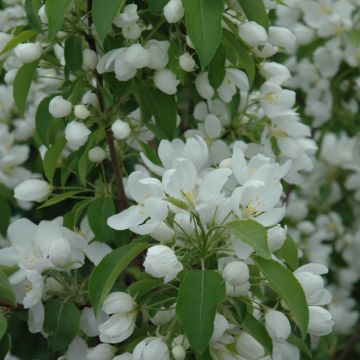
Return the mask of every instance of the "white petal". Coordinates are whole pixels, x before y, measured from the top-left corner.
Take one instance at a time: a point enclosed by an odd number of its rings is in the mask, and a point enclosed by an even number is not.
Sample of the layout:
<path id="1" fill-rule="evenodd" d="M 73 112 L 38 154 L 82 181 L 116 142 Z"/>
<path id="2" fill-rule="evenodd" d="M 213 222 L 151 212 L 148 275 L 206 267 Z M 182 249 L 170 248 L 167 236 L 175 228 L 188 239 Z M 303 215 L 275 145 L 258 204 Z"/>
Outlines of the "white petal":
<path id="1" fill-rule="evenodd" d="M 108 218 L 107 223 L 110 227 L 116 230 L 124 230 L 139 225 L 146 220 L 148 216 L 143 213 L 143 208 L 140 206 L 131 206 L 130 208 L 126 209 L 120 213 L 112 216 Z"/>

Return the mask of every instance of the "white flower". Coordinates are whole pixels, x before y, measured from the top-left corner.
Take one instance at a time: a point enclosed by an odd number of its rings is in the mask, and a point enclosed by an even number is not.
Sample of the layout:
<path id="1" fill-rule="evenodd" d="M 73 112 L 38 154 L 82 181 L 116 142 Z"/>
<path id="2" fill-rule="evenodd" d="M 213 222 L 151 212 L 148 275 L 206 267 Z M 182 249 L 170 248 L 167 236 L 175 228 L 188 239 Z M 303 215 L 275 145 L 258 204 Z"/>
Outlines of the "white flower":
<path id="1" fill-rule="evenodd" d="M 320 275 L 326 274 L 329 271 L 325 265 L 313 263 L 309 263 L 298 268 L 294 273 L 295 276 L 301 285 L 304 290 L 307 302 L 310 305 L 325 305 L 330 303 L 331 299 L 331 295 L 329 291 L 324 288 L 324 282 Z"/>
<path id="2" fill-rule="evenodd" d="M 24 63 L 30 63 L 40 58 L 42 54 L 42 47 L 40 44 L 30 43 L 26 43 L 22 44 L 18 44 L 15 48 L 15 53 L 18 58 Z"/>
<path id="3" fill-rule="evenodd" d="M 72 105 L 70 101 L 66 100 L 61 96 L 56 96 L 50 101 L 49 106 L 49 111 L 51 115 L 55 118 L 59 118 L 64 117 L 70 115 L 70 114 L 72 110 Z"/>
<path id="4" fill-rule="evenodd" d="M 281 342 L 285 341 L 289 337 L 291 333 L 291 328 L 290 323 L 288 319 L 282 312 L 274 310 L 270 310 L 265 313 L 265 325 L 266 329 L 271 337 L 275 340 Z"/>
<path id="5" fill-rule="evenodd" d="M 273 341 L 273 348 L 272 359 L 275 360 L 282 360 L 286 359 L 291 360 L 300 360 L 300 351 L 297 347 L 293 345 L 288 342 L 281 343 L 279 342 Z"/>
<path id="6" fill-rule="evenodd" d="M 165 283 L 172 281 L 177 275 L 177 274 L 183 270 L 183 266 L 179 260 L 178 260 L 174 251 L 168 247 L 163 245 L 155 245 L 148 249 L 144 263 L 145 271 L 154 277 L 159 278 L 165 277 L 164 278 Z"/>
<path id="7" fill-rule="evenodd" d="M 175 345 L 172 349 L 172 353 L 175 360 L 184 360 L 186 356 L 186 351 L 182 345 Z"/>
<path id="8" fill-rule="evenodd" d="M 211 342 L 226 342 L 226 331 L 230 329 L 230 325 L 226 318 L 222 315 L 218 313 L 216 313 L 214 321 L 214 330 L 211 338 Z"/>
<path id="9" fill-rule="evenodd" d="M 124 59 L 126 63 L 133 67 L 137 69 L 143 68 L 149 65 L 150 61 L 150 55 L 148 50 L 143 47 L 139 44 L 133 44 L 125 50 Z"/>
<path id="10" fill-rule="evenodd" d="M 132 354 L 127 352 L 128 353 L 124 353 L 120 355 L 115 356 L 112 360 L 133 360 L 133 356 Z"/>
<path id="11" fill-rule="evenodd" d="M 227 68 L 226 70 L 225 77 L 223 81 L 217 90 L 220 98 L 223 102 L 228 103 L 232 100 L 233 96 L 236 94 L 237 88 L 243 93 L 247 93 L 249 89 L 249 84 L 248 79 L 246 75 L 243 71 L 236 69 Z"/>
<path id="12" fill-rule="evenodd" d="M 65 129 L 65 139 L 66 139 L 69 146 L 74 149 L 78 149 L 86 143 L 91 132 L 83 123 L 76 121 L 70 121 L 72 122 L 68 123 Z"/>
<path id="13" fill-rule="evenodd" d="M 38 13 L 38 15 L 42 24 L 48 24 L 48 19 L 45 8 L 45 5 L 43 5 L 39 8 Z"/>
<path id="14" fill-rule="evenodd" d="M 168 309 L 161 307 L 151 319 L 150 319 L 153 324 L 157 326 L 163 325 L 167 323 L 175 317 L 176 313 L 175 309 L 175 305 L 174 305 Z"/>
<path id="15" fill-rule="evenodd" d="M 86 360 L 112 360 L 116 349 L 112 346 L 107 344 L 99 344 L 92 348 L 89 348 L 86 353 Z"/>
<path id="16" fill-rule="evenodd" d="M 177 91 L 177 86 L 180 82 L 176 77 L 176 76 L 171 70 L 165 69 L 164 70 L 160 70 L 155 72 L 154 76 L 154 80 L 155 86 L 163 92 L 169 95 L 174 95 Z"/>
<path id="17" fill-rule="evenodd" d="M 131 40 L 136 40 L 141 36 L 142 28 L 136 23 L 132 23 L 127 26 L 123 26 L 122 29 L 122 33 L 124 37 L 125 38 Z"/>
<path id="18" fill-rule="evenodd" d="M 195 82 L 196 89 L 200 96 L 205 99 L 209 100 L 210 99 L 214 96 L 214 90 L 209 81 L 207 72 L 202 72 L 204 73 L 201 73 L 196 77 Z"/>
<path id="19" fill-rule="evenodd" d="M 12 38 L 12 35 L 8 34 L 4 32 L 0 32 L 0 52 L 2 52 L 7 44 Z"/>
<path id="20" fill-rule="evenodd" d="M 164 16 L 168 23 L 175 23 L 182 19 L 184 15 L 184 8 L 183 8 L 181 0 L 171 0 L 164 6 L 163 10 Z"/>
<path id="21" fill-rule="evenodd" d="M 14 190 L 14 197 L 19 200 L 24 201 L 29 201 L 42 202 L 48 197 L 51 192 L 51 188 L 50 184 L 43 180 L 37 179 L 28 179 L 23 182 L 17 186 Z"/>
<path id="22" fill-rule="evenodd" d="M 286 240 L 287 230 L 286 225 L 283 229 L 280 224 L 275 226 L 267 230 L 267 235 L 269 248 L 272 252 L 277 250 L 281 248 L 285 241 Z"/>
<path id="23" fill-rule="evenodd" d="M 269 28 L 268 37 L 268 41 L 274 46 L 276 46 L 280 48 L 284 48 L 287 52 L 290 52 L 294 50 L 295 44 L 296 39 L 293 33 L 287 29 L 283 27 L 275 26 L 270 26 Z"/>
<path id="24" fill-rule="evenodd" d="M 222 275 L 225 281 L 230 285 L 240 285 L 246 283 L 249 279 L 249 271 L 248 267 L 244 262 L 240 261 L 231 261 L 225 266 L 223 270 Z"/>
<path id="25" fill-rule="evenodd" d="M 145 48 L 149 53 L 150 57 L 150 61 L 148 65 L 149 68 L 156 70 L 160 70 L 165 68 L 168 63 L 169 59 L 168 54 L 168 50 L 170 46 L 170 42 L 168 41 L 163 41 L 153 40 L 154 39 L 150 40 L 146 43 Z"/>
<path id="26" fill-rule="evenodd" d="M 89 117 L 90 113 L 89 111 L 85 105 L 79 104 L 80 105 L 75 105 L 74 109 L 74 113 L 75 117 L 76 117 L 83 120 Z"/>
<path id="27" fill-rule="evenodd" d="M 104 312 L 100 312 L 97 317 L 95 316 L 94 309 L 89 307 L 86 307 L 82 309 L 80 319 L 80 328 L 81 330 L 86 336 L 91 337 L 99 336 L 99 329 L 98 329 L 100 324 L 106 321 L 107 317 L 107 316 Z"/>
<path id="28" fill-rule="evenodd" d="M 161 338 L 153 337 L 146 338 L 136 345 L 133 352 L 133 360 L 170 360 L 169 351 L 165 342 Z"/>
<path id="29" fill-rule="evenodd" d="M 83 59 L 82 65 L 82 69 L 86 71 L 92 71 L 96 69 L 96 66 L 98 61 L 98 57 L 95 51 L 94 51 L 90 49 L 84 49 L 82 53 Z"/>
<path id="30" fill-rule="evenodd" d="M 334 324 L 331 313 L 325 309 L 319 306 L 309 306 L 309 320 L 308 333 L 315 336 L 325 336 L 331 332 Z"/>
<path id="31" fill-rule="evenodd" d="M 69 243 L 67 239 L 60 237 L 50 244 L 49 249 L 49 258 L 54 266 L 61 268 L 68 266 L 71 260 L 71 248 Z"/>
<path id="32" fill-rule="evenodd" d="M 245 41 L 249 46 L 254 47 L 265 45 L 267 41 L 267 35 L 266 31 L 262 26 L 257 23 L 253 21 L 249 21 L 239 26 L 239 35 L 243 41 Z"/>
<path id="33" fill-rule="evenodd" d="M 112 133 L 113 131 L 114 137 L 118 140 L 123 140 L 128 138 L 131 133 L 131 131 L 130 127 L 128 123 L 119 119 L 115 120 L 111 127 Z"/>
<path id="34" fill-rule="evenodd" d="M 103 161 L 106 157 L 106 153 L 104 149 L 99 146 L 97 146 L 89 150 L 88 157 L 91 162 L 99 163 Z"/>
<path id="35" fill-rule="evenodd" d="M 196 63 L 195 62 L 195 61 L 191 55 L 192 54 L 190 54 L 186 52 L 179 57 L 179 65 L 181 68 L 182 69 L 187 72 L 191 72 L 195 70 Z"/>
<path id="36" fill-rule="evenodd" d="M 116 26 L 121 27 L 128 26 L 138 21 L 139 17 L 138 13 L 137 12 L 137 5 L 135 4 L 129 4 L 124 7 L 124 8 L 121 14 L 116 18 L 115 17 L 114 23 Z"/>
<path id="37" fill-rule="evenodd" d="M 245 332 L 242 331 L 236 340 L 236 349 L 240 356 L 250 360 L 258 360 L 263 357 L 265 353 L 264 349 L 261 344 L 250 335 Z"/>
<path id="38" fill-rule="evenodd" d="M 155 230 L 166 218 L 168 213 L 168 203 L 164 200 L 165 194 L 162 188 L 160 181 L 154 178 L 149 178 L 143 173 L 139 171 L 132 172 L 128 179 L 128 189 L 129 195 L 139 204 L 130 207 L 116 215 L 111 216 L 107 222 L 110 227 L 117 230 L 122 230 L 129 229 L 134 232 L 140 234 L 149 234 Z"/>
<path id="39" fill-rule="evenodd" d="M 270 82 L 278 85 L 282 85 L 283 83 L 291 78 L 291 75 L 289 69 L 284 65 L 279 63 L 273 62 L 267 62 L 260 64 L 260 73 L 267 79 L 265 80 L 270 80 Z"/>

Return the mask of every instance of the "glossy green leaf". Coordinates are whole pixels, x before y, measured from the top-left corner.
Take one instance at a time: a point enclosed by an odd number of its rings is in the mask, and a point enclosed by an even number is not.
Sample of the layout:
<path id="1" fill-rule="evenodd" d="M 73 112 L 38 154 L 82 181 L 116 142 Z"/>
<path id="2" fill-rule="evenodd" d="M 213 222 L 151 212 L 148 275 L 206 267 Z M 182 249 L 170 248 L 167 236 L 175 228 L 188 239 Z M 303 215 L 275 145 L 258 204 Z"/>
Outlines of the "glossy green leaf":
<path id="1" fill-rule="evenodd" d="M 293 317 L 301 332 L 303 337 L 305 338 L 307 331 L 309 319 L 309 313 L 304 291 L 300 284 L 291 271 L 290 271 L 284 266 L 273 260 L 268 260 L 258 257 L 254 257 L 255 264 L 271 285 L 271 287 L 281 298 L 286 304 L 291 312 Z"/>
<path id="2" fill-rule="evenodd" d="M 13 94 L 16 106 L 21 113 L 24 113 L 26 106 L 26 102 L 31 85 L 33 79 L 36 72 L 37 67 L 39 63 L 38 60 L 28 64 L 24 64 L 18 71 L 14 80 L 13 87 Z"/>
<path id="3" fill-rule="evenodd" d="M 290 235 L 288 235 L 284 243 L 280 249 L 275 252 L 277 256 L 286 261 L 286 262 L 293 271 L 297 269 L 299 266 L 298 249 L 294 241 Z"/>
<path id="4" fill-rule="evenodd" d="M 0 232 L 5 238 L 7 231 L 7 229 L 9 225 L 11 216 L 11 209 L 9 203 L 4 198 L 0 196 L 0 207 L 1 211 L 0 220 Z"/>
<path id="5" fill-rule="evenodd" d="M 45 9 L 48 20 L 48 36 L 49 40 L 54 40 L 57 34 L 61 29 L 64 22 L 67 11 L 72 1 L 70 0 L 47 0 L 45 4 Z"/>
<path id="6" fill-rule="evenodd" d="M 101 40 L 104 41 L 105 37 L 111 28 L 114 19 L 122 9 L 125 6 L 126 0 L 93 0 L 92 9 L 94 25 L 97 32 Z"/>
<path id="7" fill-rule="evenodd" d="M 115 234 L 114 230 L 110 228 L 107 224 L 107 219 L 116 213 L 114 201 L 110 198 L 106 197 L 101 197 L 92 202 L 88 209 L 87 215 L 90 227 L 94 233 L 97 240 L 105 243 L 113 242 Z"/>
<path id="8" fill-rule="evenodd" d="M 235 317 L 241 326 L 263 346 L 268 354 L 272 355 L 272 350 L 273 346 L 272 344 L 272 340 L 267 331 L 264 325 L 258 320 L 250 313 L 246 311 L 246 307 L 239 299 L 234 299 L 233 304 L 235 311 L 234 313 Z"/>
<path id="9" fill-rule="evenodd" d="M 176 313 L 183 330 L 189 341 L 192 349 L 201 355 L 205 351 L 213 333 L 216 310 L 218 305 L 225 300 L 226 296 L 225 285 L 223 279 L 217 272 L 210 270 L 193 270 L 186 274 L 180 286 L 176 309 Z"/>
<path id="10" fill-rule="evenodd" d="M 67 191 L 60 194 L 58 194 L 52 197 L 45 202 L 40 206 L 37 208 L 39 209 L 51 206 L 59 203 L 76 195 L 84 191 Z"/>
<path id="11" fill-rule="evenodd" d="M 267 259 L 271 259 L 271 253 L 268 246 L 267 237 L 267 232 L 265 228 L 259 223 L 253 220 L 237 220 L 227 224 L 226 226 L 237 238 L 253 248 L 258 255 Z"/>
<path id="12" fill-rule="evenodd" d="M 221 85 L 224 79 L 225 75 L 225 62 L 226 56 L 224 48 L 220 45 L 217 50 L 214 56 L 209 65 L 208 71 L 210 84 L 216 89 Z"/>
<path id="13" fill-rule="evenodd" d="M 95 313 L 98 313 L 105 299 L 110 292 L 116 281 L 121 274 L 131 262 L 135 258 L 151 245 L 144 243 L 139 243 L 134 243 L 120 247 L 104 257 L 100 263 L 95 267 L 91 273 L 89 281 L 89 297 L 94 309 Z"/>
<path id="14" fill-rule="evenodd" d="M 0 360 L 4 360 L 7 356 L 7 354 L 9 350 L 10 346 L 10 341 L 8 333 L 7 335 L 6 333 L 0 341 Z"/>
<path id="15" fill-rule="evenodd" d="M 38 13 L 39 10 L 42 5 L 41 0 L 25 0 L 25 8 L 28 20 L 31 26 L 38 32 L 43 32 L 42 30 L 42 26 Z"/>
<path id="16" fill-rule="evenodd" d="M 48 343 L 51 351 L 59 351 L 65 349 L 73 340 L 78 332 L 80 320 L 80 313 L 74 303 L 67 302 L 57 299 L 51 299 L 45 305 L 45 312 L 44 329 L 48 335 Z"/>
<path id="17" fill-rule="evenodd" d="M 59 138 L 55 144 L 48 149 L 45 155 L 43 163 L 44 171 L 46 176 L 50 183 L 52 183 L 56 168 L 57 168 L 59 160 L 63 150 L 66 143 L 66 142 L 65 138 Z"/>
<path id="18" fill-rule="evenodd" d="M 167 4 L 169 0 L 148 0 L 149 7 L 152 14 L 157 15 L 161 15 L 163 10 L 163 7 Z"/>
<path id="19" fill-rule="evenodd" d="M 37 132 L 42 142 L 47 146 L 49 145 L 49 140 L 50 136 L 51 126 L 55 120 L 51 114 L 49 112 L 49 104 L 52 98 L 53 97 L 47 97 L 42 100 L 38 106 L 35 117 L 36 127 Z"/>
<path id="20" fill-rule="evenodd" d="M 249 21 L 254 21 L 261 25 L 266 29 L 268 29 L 269 24 L 269 20 L 263 0 L 238 0 L 238 1 L 241 6 L 247 17 Z"/>
<path id="21" fill-rule="evenodd" d="M 16 305 L 16 301 L 15 294 L 9 281 L 7 276 L 1 271 L 0 272 L 0 300 L 5 303 L 13 307 L 17 306 Z"/>
<path id="22" fill-rule="evenodd" d="M 162 281 L 158 279 L 143 279 L 133 283 L 128 287 L 128 291 L 131 296 L 137 301 L 138 301 L 148 293 L 163 284 L 163 281 Z"/>
<path id="23" fill-rule="evenodd" d="M 83 59 L 82 58 L 82 37 L 78 35 L 76 35 L 69 37 L 65 42 L 64 54 L 66 66 L 69 70 L 74 72 L 81 68 L 82 63 Z"/>
<path id="24" fill-rule="evenodd" d="M 188 34 L 195 48 L 200 60 L 201 66 L 204 69 L 209 63 L 214 56 L 219 45 L 221 38 L 222 27 L 221 26 L 221 20 L 224 9 L 224 0 L 182 0 L 182 3 L 185 10 L 186 26 Z"/>
<path id="25" fill-rule="evenodd" d="M 6 333 L 7 329 L 7 320 L 2 312 L 0 312 L 0 341 Z"/>
<path id="26" fill-rule="evenodd" d="M 24 30 L 12 38 L 6 45 L 0 53 L 0 55 L 1 55 L 11 50 L 17 45 L 21 43 L 26 42 L 30 40 L 33 40 L 37 34 L 36 31 L 32 30 Z"/>

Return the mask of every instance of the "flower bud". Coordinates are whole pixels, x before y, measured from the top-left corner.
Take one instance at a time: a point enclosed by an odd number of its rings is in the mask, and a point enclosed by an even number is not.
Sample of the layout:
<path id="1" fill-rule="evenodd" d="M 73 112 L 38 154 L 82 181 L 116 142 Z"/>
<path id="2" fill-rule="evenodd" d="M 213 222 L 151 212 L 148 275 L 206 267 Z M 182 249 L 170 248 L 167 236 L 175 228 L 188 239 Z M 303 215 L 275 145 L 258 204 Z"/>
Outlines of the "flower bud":
<path id="1" fill-rule="evenodd" d="M 154 316 L 150 319 L 153 324 L 157 326 L 159 326 L 163 325 L 167 323 L 175 317 L 175 306 L 172 307 L 166 310 L 164 307 L 161 307 Z"/>
<path id="2" fill-rule="evenodd" d="M 209 100 L 210 99 L 214 96 L 214 90 L 209 81 L 207 72 L 203 72 L 198 75 L 195 81 L 196 90 L 202 98 Z"/>
<path id="3" fill-rule="evenodd" d="M 133 358 L 132 354 L 127 352 L 128 353 L 124 353 L 120 355 L 115 356 L 112 360 L 133 360 Z"/>
<path id="4" fill-rule="evenodd" d="M 144 263 L 145 271 L 149 274 L 156 278 L 160 278 L 164 277 L 164 282 L 166 283 L 172 281 L 177 275 L 177 274 L 183 270 L 183 266 L 176 256 L 174 251 L 168 247 L 163 245 L 155 245 L 148 249 L 146 257 Z"/>
<path id="5" fill-rule="evenodd" d="M 131 40 L 137 40 L 141 35 L 141 28 L 137 23 L 133 23 L 126 26 L 125 25 L 122 29 L 122 33 L 124 37 L 125 38 Z"/>
<path id="6" fill-rule="evenodd" d="M 79 104 L 74 107 L 74 113 L 75 117 L 76 117 L 83 120 L 87 118 L 90 114 L 89 110 L 87 109 L 85 105 Z"/>
<path id="7" fill-rule="evenodd" d="M 195 62 L 195 61 L 189 53 L 183 53 L 179 58 L 179 62 L 180 68 L 187 72 L 191 72 L 194 71 L 196 63 Z"/>
<path id="8" fill-rule="evenodd" d="M 146 67 L 149 64 L 150 60 L 150 55 L 148 51 L 143 47 L 139 44 L 134 44 L 132 45 L 126 49 L 125 53 L 124 58 L 127 64 L 131 65 L 134 68 L 138 69 Z"/>
<path id="9" fill-rule="evenodd" d="M 170 358 L 169 351 L 165 342 L 161 338 L 153 337 L 146 338 L 136 345 L 133 352 L 133 360 L 169 360 Z"/>
<path id="10" fill-rule="evenodd" d="M 49 256 L 50 260 L 54 266 L 61 268 L 65 267 L 70 264 L 71 256 L 71 248 L 69 242 L 64 238 L 60 238 L 50 244 L 49 251 Z"/>
<path id="11" fill-rule="evenodd" d="M 97 146 L 89 150 L 88 155 L 88 157 L 91 162 L 98 163 L 102 162 L 106 157 L 106 153 L 104 149 L 99 146 Z"/>
<path id="12" fill-rule="evenodd" d="M 315 336 L 324 336 L 330 333 L 334 324 L 331 313 L 325 309 L 319 306 L 309 306 L 309 318 L 308 333 Z"/>
<path id="13" fill-rule="evenodd" d="M 183 346 L 179 345 L 177 345 L 172 348 L 172 353 L 175 360 L 184 360 L 186 356 L 186 351 Z"/>
<path id="14" fill-rule="evenodd" d="M 287 231 L 286 227 L 284 228 L 279 225 L 277 225 L 267 230 L 268 243 L 270 251 L 275 251 L 281 248 L 285 241 L 286 237 Z"/>
<path id="15" fill-rule="evenodd" d="M 29 201 L 42 202 L 47 198 L 51 191 L 50 185 L 46 181 L 37 179 L 28 179 L 23 182 L 14 188 L 14 197 L 19 200 L 24 201 Z"/>
<path id="16" fill-rule="evenodd" d="M 115 348 L 112 346 L 108 344 L 103 344 L 101 343 L 96 346 L 92 348 L 89 348 L 86 353 L 86 360 L 112 360 L 115 352 Z"/>
<path id="17" fill-rule="evenodd" d="M 230 262 L 224 267 L 222 275 L 225 281 L 230 285 L 240 285 L 246 283 L 249 279 L 249 271 L 248 267 L 244 262 L 240 261 L 233 261 L 231 262 Z"/>
<path id="18" fill-rule="evenodd" d="M 184 8 L 183 8 L 181 0 L 171 0 L 164 6 L 163 10 L 164 16 L 168 23 L 175 23 L 179 21 L 184 15 Z"/>
<path id="19" fill-rule="evenodd" d="M 90 49 L 84 49 L 82 53 L 83 59 L 82 65 L 82 69 L 86 71 L 91 71 L 95 70 L 98 60 L 97 53 Z"/>
<path id="20" fill-rule="evenodd" d="M 130 127 L 128 123 L 119 119 L 118 119 L 112 124 L 111 129 L 113 133 L 115 138 L 118 140 L 123 140 L 128 138 L 131 132 L 131 131 Z"/>
<path id="21" fill-rule="evenodd" d="M 296 39 L 293 33 L 287 29 L 283 27 L 275 26 L 270 26 L 269 29 L 268 36 L 268 40 L 271 45 L 276 46 L 280 48 L 284 48 L 287 52 L 290 52 L 294 50 L 295 44 Z"/>
<path id="22" fill-rule="evenodd" d="M 56 96 L 50 101 L 49 106 L 49 111 L 51 115 L 55 118 L 61 118 L 67 116 L 71 113 L 72 109 L 72 105 L 70 101 L 66 100 L 61 96 Z"/>
<path id="23" fill-rule="evenodd" d="M 260 343 L 251 336 L 245 332 L 241 332 L 240 336 L 237 338 L 236 343 L 236 349 L 240 356 L 250 360 L 258 360 L 264 356 L 265 354 L 264 349 Z"/>
<path id="24" fill-rule="evenodd" d="M 9 85 L 12 85 L 15 79 L 16 75 L 18 71 L 18 69 L 14 69 L 16 68 L 12 69 L 11 69 L 7 72 L 6 73 L 4 77 L 5 83 Z"/>
<path id="25" fill-rule="evenodd" d="M 0 52 L 2 52 L 7 44 L 12 38 L 13 37 L 9 34 L 2 32 L 0 32 Z"/>
<path id="26" fill-rule="evenodd" d="M 281 312 L 274 310 L 268 310 L 265 315 L 265 326 L 270 336 L 275 340 L 281 342 L 285 341 L 289 336 L 291 332 L 291 328 L 290 323 L 287 317 Z"/>
<path id="27" fill-rule="evenodd" d="M 170 46 L 170 42 L 168 41 L 149 40 L 146 44 L 145 48 L 147 49 L 150 55 L 150 61 L 148 65 L 149 68 L 156 70 L 161 70 L 165 68 L 169 60 L 168 53 L 169 48 Z"/>
<path id="28" fill-rule="evenodd" d="M 45 5 L 43 5 L 39 8 L 38 13 L 38 15 L 42 24 L 48 24 L 48 19 L 45 8 Z"/>
<path id="29" fill-rule="evenodd" d="M 103 310 L 106 314 L 123 313 L 128 313 L 132 311 L 133 311 L 136 306 L 136 304 L 133 298 L 128 294 L 124 292 L 122 292 L 116 291 L 118 292 L 113 292 L 108 295 L 103 304 Z"/>
<path id="30" fill-rule="evenodd" d="M 214 139 L 219 137 L 221 133 L 222 129 L 221 123 L 219 119 L 214 115 L 212 114 L 208 114 L 205 119 L 204 124 L 204 128 L 206 135 L 210 138 Z"/>
<path id="31" fill-rule="evenodd" d="M 249 46 L 254 47 L 265 45 L 267 41 L 267 35 L 266 31 L 262 26 L 257 23 L 253 21 L 249 21 L 239 26 L 239 35 L 243 41 L 245 41 Z"/>
<path id="32" fill-rule="evenodd" d="M 176 77 L 176 76 L 171 70 L 165 69 L 164 70 L 160 70 L 155 72 L 154 76 L 154 80 L 155 86 L 163 92 L 167 94 L 172 95 L 176 93 L 177 91 L 177 86 L 180 82 Z"/>
<path id="33" fill-rule="evenodd" d="M 70 121 L 72 122 L 68 123 L 65 129 L 65 137 L 69 146 L 75 149 L 77 149 L 84 145 L 86 143 L 91 132 L 90 131 L 83 123 L 75 121 Z"/>
<path id="34" fill-rule="evenodd" d="M 15 53 L 18 58 L 24 63 L 29 63 L 33 62 L 41 57 L 42 51 L 42 47 L 40 44 L 30 43 L 25 43 L 23 44 L 18 44 L 15 49 Z"/>

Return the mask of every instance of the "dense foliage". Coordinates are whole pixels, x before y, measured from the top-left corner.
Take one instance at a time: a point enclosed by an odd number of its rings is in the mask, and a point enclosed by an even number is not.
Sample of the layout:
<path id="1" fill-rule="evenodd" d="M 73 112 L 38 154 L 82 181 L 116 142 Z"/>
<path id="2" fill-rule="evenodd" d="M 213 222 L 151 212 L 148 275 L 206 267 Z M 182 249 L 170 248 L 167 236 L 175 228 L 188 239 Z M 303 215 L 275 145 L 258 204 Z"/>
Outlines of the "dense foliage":
<path id="1" fill-rule="evenodd" d="M 199 359 L 236 360 L 357 359 L 360 355 L 359 300 L 360 256 L 360 142 L 358 137 L 360 88 L 360 0 L 1 0 L 0 13 L 0 359 L 137 360 Z"/>

